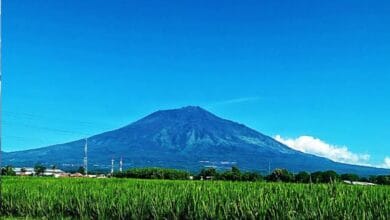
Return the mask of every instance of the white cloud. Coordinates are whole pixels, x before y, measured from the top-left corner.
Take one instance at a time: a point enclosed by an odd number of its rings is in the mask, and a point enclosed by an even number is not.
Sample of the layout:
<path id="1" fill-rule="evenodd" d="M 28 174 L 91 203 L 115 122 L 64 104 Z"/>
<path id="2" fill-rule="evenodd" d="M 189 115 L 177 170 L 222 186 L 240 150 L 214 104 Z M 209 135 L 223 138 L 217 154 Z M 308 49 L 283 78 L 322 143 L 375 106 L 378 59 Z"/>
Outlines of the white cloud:
<path id="1" fill-rule="evenodd" d="M 278 141 L 294 149 L 302 152 L 311 154 L 327 158 L 337 162 L 360 165 L 369 165 L 370 155 L 366 154 L 359 154 L 351 152 L 346 146 L 340 146 L 329 144 L 317 138 L 310 136 L 301 136 L 297 138 L 293 139 L 289 138 L 284 138 L 279 135 L 273 137 Z M 386 165 L 390 165 L 390 158 L 387 157 L 389 164 Z"/>
<path id="2" fill-rule="evenodd" d="M 390 169 L 390 157 L 385 157 L 384 162 L 380 167 L 385 168 L 386 168 Z"/>
<path id="3" fill-rule="evenodd" d="M 212 104 L 215 105 L 223 105 L 238 104 L 248 102 L 252 102 L 260 100 L 260 97 L 240 97 L 242 98 L 238 98 L 226 100 L 214 103 Z"/>

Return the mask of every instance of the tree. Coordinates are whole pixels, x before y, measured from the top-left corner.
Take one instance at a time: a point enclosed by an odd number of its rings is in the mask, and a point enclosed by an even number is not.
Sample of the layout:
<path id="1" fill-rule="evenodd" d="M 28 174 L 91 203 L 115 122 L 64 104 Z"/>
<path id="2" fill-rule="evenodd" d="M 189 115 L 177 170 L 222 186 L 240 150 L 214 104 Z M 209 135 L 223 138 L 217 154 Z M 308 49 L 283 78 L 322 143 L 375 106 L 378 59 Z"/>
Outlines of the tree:
<path id="1" fill-rule="evenodd" d="M 293 182 L 294 180 L 294 175 L 287 170 L 285 169 L 275 169 L 268 177 L 267 175 L 267 180 L 273 182 Z"/>
<path id="2" fill-rule="evenodd" d="M 46 167 L 45 167 L 41 164 L 36 164 L 34 167 L 34 171 L 37 176 L 42 176 L 44 173 L 46 169 Z"/>
<path id="3" fill-rule="evenodd" d="M 210 177 L 210 178 L 217 179 L 219 178 L 219 175 L 216 169 L 214 168 L 206 168 L 201 170 L 198 176 L 198 179 Z"/>
<path id="4" fill-rule="evenodd" d="M 246 172 L 241 175 L 241 180 L 244 181 L 249 181 L 253 182 L 260 181 L 264 178 L 261 175 L 255 172 Z"/>
<path id="5" fill-rule="evenodd" d="M 370 180 L 374 180 L 371 182 L 377 183 L 375 184 L 386 185 L 390 185 L 390 176 L 380 175 L 381 176 L 371 177 L 370 176 Z"/>
<path id="6" fill-rule="evenodd" d="M 114 176 L 118 178 L 128 178 L 147 179 L 159 179 L 180 180 L 188 180 L 190 177 L 190 173 L 184 171 L 172 169 L 154 168 L 135 168 L 124 171 L 123 173 L 118 172 L 114 173 Z"/>
<path id="7" fill-rule="evenodd" d="M 318 171 L 318 172 L 311 173 L 311 178 L 313 183 L 321 183 L 323 181 L 323 177 L 321 176 L 323 176 L 323 172 Z"/>
<path id="8" fill-rule="evenodd" d="M 371 176 L 368 178 L 369 182 L 376 183 L 377 183 L 377 177 L 375 176 Z"/>
<path id="9" fill-rule="evenodd" d="M 1 168 L 1 175 L 8 176 L 14 176 L 16 175 L 15 171 L 14 171 L 12 166 L 5 166 L 7 167 Z"/>
<path id="10" fill-rule="evenodd" d="M 231 170 L 233 179 L 235 181 L 240 181 L 241 179 L 241 172 L 238 167 L 234 166 L 233 166 Z"/>
<path id="11" fill-rule="evenodd" d="M 316 183 L 329 183 L 336 182 L 340 180 L 340 176 L 334 171 L 333 171 L 329 170 L 331 171 L 319 172 L 315 172 L 311 174 L 313 182 Z"/>
<path id="12" fill-rule="evenodd" d="M 310 183 L 310 174 L 306 172 L 301 172 L 296 175 L 295 176 L 295 181 L 299 183 Z"/>
<path id="13" fill-rule="evenodd" d="M 359 181 L 360 179 L 360 177 L 358 175 L 354 174 L 343 174 L 340 176 L 341 180 L 350 181 Z"/>
<path id="14" fill-rule="evenodd" d="M 240 181 L 242 180 L 241 171 L 235 166 L 234 165 L 230 171 L 227 171 L 221 174 L 220 177 L 221 180 L 236 181 Z"/>
<path id="15" fill-rule="evenodd" d="M 80 168 L 79 166 L 79 170 L 78 168 L 77 173 L 79 173 L 83 175 L 85 175 L 85 168 L 81 166 Z"/>
<path id="16" fill-rule="evenodd" d="M 322 176 L 322 183 L 329 183 L 336 182 L 340 181 L 340 177 L 335 171 L 331 171 L 332 170 L 328 171 L 325 171 Z"/>

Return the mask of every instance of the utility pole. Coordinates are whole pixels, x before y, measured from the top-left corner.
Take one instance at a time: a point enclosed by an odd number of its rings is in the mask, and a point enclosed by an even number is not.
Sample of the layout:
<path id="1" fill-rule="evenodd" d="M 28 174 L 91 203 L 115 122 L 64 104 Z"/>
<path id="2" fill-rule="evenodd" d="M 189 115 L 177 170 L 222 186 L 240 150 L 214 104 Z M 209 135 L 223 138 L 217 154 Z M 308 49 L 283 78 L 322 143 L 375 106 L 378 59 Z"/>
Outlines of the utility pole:
<path id="1" fill-rule="evenodd" d="M 111 175 L 115 174 L 114 173 L 114 160 L 112 157 L 111 164 Z"/>
<path id="2" fill-rule="evenodd" d="M 85 175 L 88 175 L 88 140 L 86 137 L 85 141 L 84 154 L 84 167 Z"/>
<path id="3" fill-rule="evenodd" d="M 122 174 L 123 170 L 123 159 L 121 156 L 120 162 L 120 166 L 119 170 Z"/>
<path id="4" fill-rule="evenodd" d="M 268 169 L 268 174 L 271 175 L 271 162 L 269 160 Z"/>

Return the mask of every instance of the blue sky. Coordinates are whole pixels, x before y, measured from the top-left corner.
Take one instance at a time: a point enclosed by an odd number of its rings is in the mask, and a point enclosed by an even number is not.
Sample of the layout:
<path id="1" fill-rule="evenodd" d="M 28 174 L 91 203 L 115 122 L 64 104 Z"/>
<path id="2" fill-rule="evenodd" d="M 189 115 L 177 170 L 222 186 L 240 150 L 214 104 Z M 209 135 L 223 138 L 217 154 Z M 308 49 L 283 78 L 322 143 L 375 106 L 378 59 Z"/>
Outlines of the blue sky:
<path id="1" fill-rule="evenodd" d="M 345 146 L 352 155 L 372 156 L 353 163 L 382 164 L 385 157 L 390 157 L 390 147 L 387 141 L 390 129 L 390 57 L 390 3 L 386 1 L 237 1 L 200 1 L 178 1 L 28 0 L 3 0 L 2 11 L 3 123 L 3 150 L 10 151 L 39 147 L 69 141 L 119 127 L 127 124 L 158 109 L 168 109 L 191 105 L 199 105 L 225 118 L 240 122 L 271 136 L 280 135 L 280 140 L 299 145 L 300 137 L 307 136 L 337 150 Z"/>

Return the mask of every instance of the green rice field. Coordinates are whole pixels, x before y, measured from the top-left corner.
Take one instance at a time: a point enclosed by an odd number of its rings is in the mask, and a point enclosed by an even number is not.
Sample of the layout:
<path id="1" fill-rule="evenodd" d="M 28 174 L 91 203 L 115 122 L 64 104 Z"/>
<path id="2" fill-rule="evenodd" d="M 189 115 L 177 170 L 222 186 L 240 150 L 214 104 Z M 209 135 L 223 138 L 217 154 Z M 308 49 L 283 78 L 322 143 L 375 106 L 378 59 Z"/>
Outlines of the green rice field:
<path id="1" fill-rule="evenodd" d="M 390 186 L 363 187 L 338 184 L 320 185 L 313 185 L 255 182 L 257 183 L 231 182 L 141 180 L 119 179 L 69 179 L 8 177 L 3 179 L 1 216 L 5 218 L 70 219 L 390 219 Z"/>

